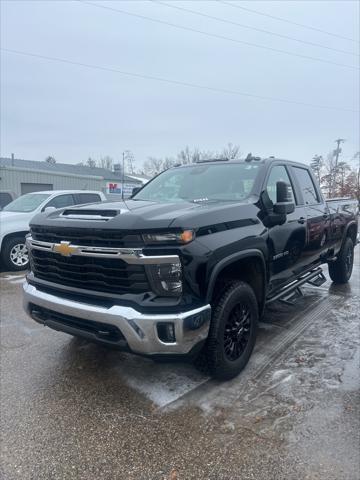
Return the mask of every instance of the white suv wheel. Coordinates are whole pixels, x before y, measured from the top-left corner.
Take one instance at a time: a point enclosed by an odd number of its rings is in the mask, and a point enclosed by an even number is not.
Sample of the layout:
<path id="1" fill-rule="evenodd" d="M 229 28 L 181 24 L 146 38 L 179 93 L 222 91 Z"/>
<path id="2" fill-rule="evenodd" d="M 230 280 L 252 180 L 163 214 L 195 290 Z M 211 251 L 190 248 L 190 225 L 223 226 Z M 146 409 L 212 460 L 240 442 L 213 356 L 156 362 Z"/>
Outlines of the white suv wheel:
<path id="1" fill-rule="evenodd" d="M 20 244 L 20 243 L 13 246 L 10 251 L 10 259 L 13 264 L 17 267 L 25 267 L 29 261 L 28 255 L 28 251 L 25 244 Z"/>

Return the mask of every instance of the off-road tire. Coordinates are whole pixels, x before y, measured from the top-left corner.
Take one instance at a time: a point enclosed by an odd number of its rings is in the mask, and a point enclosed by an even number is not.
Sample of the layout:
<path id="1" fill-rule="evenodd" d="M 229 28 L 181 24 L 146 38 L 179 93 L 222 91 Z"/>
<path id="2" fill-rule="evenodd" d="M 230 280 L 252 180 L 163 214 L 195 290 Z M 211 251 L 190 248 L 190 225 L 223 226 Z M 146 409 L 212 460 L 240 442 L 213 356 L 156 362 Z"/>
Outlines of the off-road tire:
<path id="1" fill-rule="evenodd" d="M 250 285 L 242 281 L 235 281 L 228 284 L 217 298 L 212 306 L 212 317 L 209 334 L 204 352 L 204 356 L 209 374 L 214 378 L 222 380 L 228 380 L 238 375 L 247 364 L 255 344 L 256 339 L 259 313 L 258 310 L 258 303 L 254 292 Z M 229 323 L 235 314 L 236 309 L 241 309 L 246 306 L 247 315 L 246 319 L 248 327 L 246 331 L 248 335 L 245 345 L 241 347 L 241 342 L 238 347 L 239 350 L 243 349 L 238 358 L 234 359 L 229 359 L 229 347 L 226 343 L 225 335 L 230 336 L 226 333 L 225 326 L 229 331 Z M 226 354 L 226 347 L 228 351 Z"/>
<path id="2" fill-rule="evenodd" d="M 27 270 L 29 265 L 29 261 L 26 263 L 21 264 L 20 260 L 18 265 L 11 259 L 11 255 L 14 255 L 14 251 L 17 245 L 25 245 L 25 237 L 21 236 L 11 237 L 4 240 L 2 245 L 1 252 L 1 259 L 4 266 L 7 271 L 22 271 Z"/>
<path id="3" fill-rule="evenodd" d="M 349 237 L 347 237 L 344 242 L 339 253 L 336 262 L 329 262 L 329 274 L 332 281 L 336 284 L 343 284 L 348 282 L 351 276 L 353 267 L 354 253 L 354 247 L 352 239 Z"/>

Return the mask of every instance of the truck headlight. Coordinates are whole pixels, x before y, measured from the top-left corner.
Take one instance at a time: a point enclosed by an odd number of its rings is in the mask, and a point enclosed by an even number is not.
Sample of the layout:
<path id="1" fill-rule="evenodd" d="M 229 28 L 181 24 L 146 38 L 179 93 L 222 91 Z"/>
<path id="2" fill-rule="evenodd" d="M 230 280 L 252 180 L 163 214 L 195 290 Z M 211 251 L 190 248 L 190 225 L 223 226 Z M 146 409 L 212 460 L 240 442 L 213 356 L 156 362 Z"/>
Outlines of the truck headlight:
<path id="1" fill-rule="evenodd" d="M 143 234 L 143 238 L 144 242 L 148 245 L 165 244 L 174 244 L 172 243 L 181 244 L 186 244 L 194 240 L 195 236 L 195 232 L 192 230 L 183 230 L 185 231 L 175 232 L 151 233 Z"/>
<path id="2" fill-rule="evenodd" d="M 146 269 L 152 289 L 158 296 L 180 296 L 182 293 L 182 269 L 180 261 L 179 262 L 162 264 L 147 265 Z"/>

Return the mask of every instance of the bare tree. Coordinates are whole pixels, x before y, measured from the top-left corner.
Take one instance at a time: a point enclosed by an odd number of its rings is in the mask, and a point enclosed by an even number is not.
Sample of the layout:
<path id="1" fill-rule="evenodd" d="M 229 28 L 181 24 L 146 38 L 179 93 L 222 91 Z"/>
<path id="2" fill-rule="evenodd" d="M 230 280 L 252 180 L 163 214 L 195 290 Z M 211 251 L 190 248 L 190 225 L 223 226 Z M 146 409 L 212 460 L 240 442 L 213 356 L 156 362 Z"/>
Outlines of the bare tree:
<path id="1" fill-rule="evenodd" d="M 113 168 L 114 163 L 113 158 L 107 155 L 106 156 L 100 157 L 100 158 L 97 163 L 100 168 L 103 168 L 108 170 L 112 170 Z"/>
<path id="2" fill-rule="evenodd" d="M 163 161 L 163 169 L 166 170 L 172 167 L 176 164 L 176 162 L 173 158 L 169 157 L 165 157 L 165 159 Z"/>
<path id="3" fill-rule="evenodd" d="M 195 163 L 201 160 L 205 160 L 213 158 L 226 159 L 232 160 L 240 157 L 240 146 L 230 143 L 218 153 L 214 153 L 213 151 L 202 151 L 196 147 L 192 149 L 188 146 L 187 146 L 177 154 L 176 160 L 171 157 L 166 157 L 163 159 L 153 157 L 149 157 L 143 164 L 143 172 L 148 175 L 155 175 L 177 164 L 188 165 Z"/>
<path id="4" fill-rule="evenodd" d="M 218 158 L 220 158 L 218 153 L 215 152 L 211 150 L 202 150 L 200 153 L 200 160 L 208 160 Z"/>
<path id="5" fill-rule="evenodd" d="M 352 160 L 354 160 L 358 159 L 358 162 L 356 167 L 355 168 L 356 184 L 355 189 L 355 193 L 356 197 L 360 202 L 360 151 L 357 151 L 352 158 Z"/>
<path id="6" fill-rule="evenodd" d="M 346 176 L 344 179 L 344 181 L 340 195 L 343 196 L 347 197 L 356 198 L 360 201 L 360 194 L 357 181 L 357 173 L 355 170 L 351 170 Z"/>
<path id="7" fill-rule="evenodd" d="M 89 157 L 87 161 L 86 160 L 86 165 L 92 168 L 95 168 L 96 166 L 96 160 L 90 157 Z"/>
<path id="8" fill-rule="evenodd" d="M 315 155 L 313 158 L 311 164 L 310 162 L 310 167 L 311 167 L 319 183 L 321 182 L 321 176 L 323 165 L 324 164 L 323 157 L 320 155 Z"/>
<path id="9" fill-rule="evenodd" d="M 53 164 L 52 165 L 56 164 L 56 160 L 53 156 L 49 156 L 45 158 L 45 162 L 49 164 Z"/>
<path id="10" fill-rule="evenodd" d="M 185 149 L 181 150 L 177 156 L 179 161 L 179 163 L 186 165 L 188 164 L 195 163 L 200 160 L 201 156 L 201 153 L 198 148 L 195 147 L 192 151 L 189 147 L 190 146 L 186 146 Z"/>
<path id="11" fill-rule="evenodd" d="M 144 163 L 144 170 L 145 174 L 150 176 L 154 176 L 160 173 L 164 170 L 164 163 L 163 159 L 153 157 L 149 157 Z"/>
<path id="12" fill-rule="evenodd" d="M 218 158 L 220 158 L 228 160 L 235 160 L 240 158 L 241 154 L 240 147 L 239 145 L 235 145 L 231 143 L 227 143 L 229 144 L 224 148 L 223 149 L 219 155 Z"/>
<path id="13" fill-rule="evenodd" d="M 328 155 L 322 166 L 320 178 L 320 184 L 325 194 L 328 198 L 333 198 L 339 196 L 348 196 L 354 198 L 360 199 L 360 161 L 358 168 L 352 168 L 349 162 L 343 161 L 339 162 L 336 156 L 336 151 L 332 151 Z M 356 159 L 360 154 L 356 153 L 351 160 Z"/>
<path id="14" fill-rule="evenodd" d="M 327 197 L 331 198 L 335 196 L 334 188 L 335 182 L 335 158 L 333 150 L 332 152 L 329 152 L 323 164 L 323 173 L 320 180 L 321 185 Z"/>
<path id="15" fill-rule="evenodd" d="M 343 162 L 339 162 L 335 170 L 335 190 L 337 195 L 342 196 L 346 194 L 345 191 L 349 190 L 347 189 L 349 188 L 345 188 L 346 179 L 351 171 L 351 168 L 346 162 L 342 161 Z"/>
<path id="16" fill-rule="evenodd" d="M 128 155 L 126 159 L 127 161 L 127 169 L 128 173 L 133 174 L 135 173 L 135 160 L 133 154 L 129 155 Z"/>

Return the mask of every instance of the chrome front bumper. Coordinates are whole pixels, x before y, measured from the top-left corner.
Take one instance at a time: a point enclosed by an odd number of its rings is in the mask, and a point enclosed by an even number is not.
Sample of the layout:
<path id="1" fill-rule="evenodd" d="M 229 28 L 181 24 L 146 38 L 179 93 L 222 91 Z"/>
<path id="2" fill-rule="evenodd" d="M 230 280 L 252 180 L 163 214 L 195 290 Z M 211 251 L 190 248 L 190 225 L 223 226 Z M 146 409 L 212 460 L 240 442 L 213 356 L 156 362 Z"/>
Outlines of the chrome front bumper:
<path id="1" fill-rule="evenodd" d="M 48 311 L 53 312 L 71 317 L 88 321 L 99 322 L 118 328 L 125 339 L 129 349 L 135 353 L 147 355 L 176 354 L 176 355 L 187 354 L 199 343 L 207 338 L 209 329 L 211 309 L 210 305 L 205 306 L 185 312 L 173 314 L 143 314 L 130 307 L 115 305 L 109 308 L 92 305 L 62 298 L 43 292 L 25 281 L 23 302 L 25 309 L 30 316 L 39 321 L 33 311 L 36 306 Z M 170 344 L 159 339 L 157 327 L 159 323 L 172 323 L 174 327 L 176 340 Z M 55 328 L 49 320 L 48 325 L 54 328 L 76 334 L 81 335 L 81 331 L 74 329 L 72 332 L 58 324 Z M 42 318 L 41 322 L 47 325 L 46 318 Z M 103 340 L 95 336 L 94 340 Z"/>

